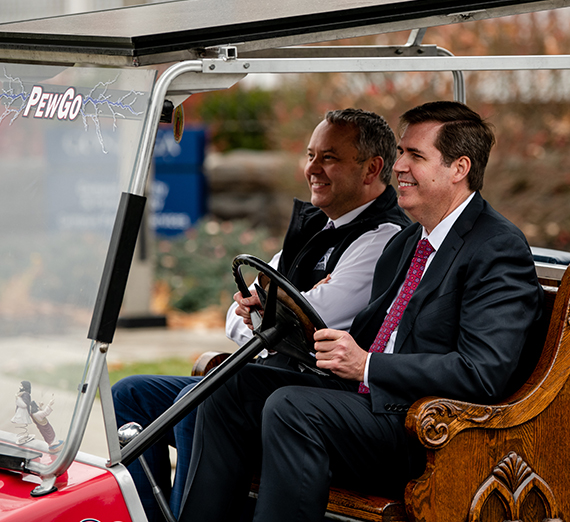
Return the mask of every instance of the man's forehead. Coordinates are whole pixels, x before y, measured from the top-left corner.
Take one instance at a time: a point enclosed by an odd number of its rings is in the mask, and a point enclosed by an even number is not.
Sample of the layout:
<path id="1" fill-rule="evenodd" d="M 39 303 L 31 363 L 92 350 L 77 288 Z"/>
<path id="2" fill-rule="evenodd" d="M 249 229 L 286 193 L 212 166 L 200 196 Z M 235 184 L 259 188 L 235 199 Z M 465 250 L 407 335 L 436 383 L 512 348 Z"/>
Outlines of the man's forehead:
<path id="1" fill-rule="evenodd" d="M 307 149 L 319 148 L 320 150 L 333 152 L 341 149 L 347 146 L 354 148 L 354 139 L 355 129 L 349 125 L 344 125 L 332 124 L 324 119 L 314 130 L 312 134 Z"/>
<path id="2" fill-rule="evenodd" d="M 400 140 L 398 144 L 398 148 L 404 148 L 412 150 L 417 150 L 435 147 L 435 142 L 440 129 L 444 123 L 433 121 L 417 123 L 407 125 L 402 131 Z"/>

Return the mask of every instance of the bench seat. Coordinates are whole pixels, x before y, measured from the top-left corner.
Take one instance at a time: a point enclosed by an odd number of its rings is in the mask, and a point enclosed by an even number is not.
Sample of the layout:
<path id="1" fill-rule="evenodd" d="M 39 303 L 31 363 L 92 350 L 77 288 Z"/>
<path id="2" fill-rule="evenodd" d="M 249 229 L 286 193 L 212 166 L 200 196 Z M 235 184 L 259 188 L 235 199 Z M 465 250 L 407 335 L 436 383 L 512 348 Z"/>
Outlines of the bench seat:
<path id="1" fill-rule="evenodd" d="M 570 385 L 570 321 L 568 313 L 570 294 L 570 273 L 567 269 L 561 282 L 549 277 L 539 278 L 545 291 L 544 311 L 550 323 L 538 363 L 533 373 L 519 391 L 503 402 L 493 405 L 480 405 L 429 396 L 414 403 L 406 415 L 406 429 L 426 447 L 427 465 L 423 475 L 409 482 L 402 501 L 332 487 L 330 491 L 327 519 L 343 521 L 407 522 L 517 522 L 570 521 L 570 445 L 569 439 Z M 209 352 L 197 360 L 195 375 L 203 375 L 229 355 Z M 251 491 L 255 495 L 258 486 L 254 484 Z"/>

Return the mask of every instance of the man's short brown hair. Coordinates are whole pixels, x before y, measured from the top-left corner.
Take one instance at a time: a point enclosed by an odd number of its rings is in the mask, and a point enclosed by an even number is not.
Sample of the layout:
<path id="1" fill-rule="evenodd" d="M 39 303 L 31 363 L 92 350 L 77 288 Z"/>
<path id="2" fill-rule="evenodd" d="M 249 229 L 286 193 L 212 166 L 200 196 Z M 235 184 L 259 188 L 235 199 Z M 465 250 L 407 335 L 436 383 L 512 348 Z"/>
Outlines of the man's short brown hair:
<path id="1" fill-rule="evenodd" d="M 434 144 L 441 154 L 445 165 L 449 167 L 451 163 L 462 156 L 468 157 L 471 162 L 471 168 L 467 177 L 470 190 L 482 190 L 484 174 L 491 149 L 495 143 L 495 138 L 491 125 L 483 120 L 481 116 L 465 105 L 459 102 L 449 101 L 437 101 L 427 103 L 409 110 L 400 117 L 399 131 L 400 136 L 409 125 L 431 122 L 440 122 L 441 126 Z"/>

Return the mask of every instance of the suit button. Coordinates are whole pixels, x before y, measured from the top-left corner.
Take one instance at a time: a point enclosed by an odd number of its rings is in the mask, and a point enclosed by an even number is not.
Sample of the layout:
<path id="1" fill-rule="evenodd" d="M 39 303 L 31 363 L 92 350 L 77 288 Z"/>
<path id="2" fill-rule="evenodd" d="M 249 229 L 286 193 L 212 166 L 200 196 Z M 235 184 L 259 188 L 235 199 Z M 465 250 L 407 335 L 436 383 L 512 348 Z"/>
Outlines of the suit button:
<path id="1" fill-rule="evenodd" d="M 399 404 L 398 404 L 396 408 L 397 411 L 400 412 L 404 411 L 405 409 L 403 405 Z"/>
<path id="2" fill-rule="evenodd" d="M 392 409 L 392 404 L 386 403 L 385 406 L 386 411 L 391 411 Z"/>

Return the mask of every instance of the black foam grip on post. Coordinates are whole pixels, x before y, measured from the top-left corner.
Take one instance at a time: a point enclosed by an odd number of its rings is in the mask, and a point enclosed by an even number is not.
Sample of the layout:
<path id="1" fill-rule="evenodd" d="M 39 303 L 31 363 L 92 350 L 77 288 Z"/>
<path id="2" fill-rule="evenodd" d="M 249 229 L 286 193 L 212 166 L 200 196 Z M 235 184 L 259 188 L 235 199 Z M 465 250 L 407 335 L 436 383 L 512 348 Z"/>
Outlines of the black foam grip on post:
<path id="1" fill-rule="evenodd" d="M 89 339 L 107 343 L 112 342 L 127 282 L 146 201 L 145 197 L 127 193 L 122 193 L 105 263 L 88 335 Z"/>

